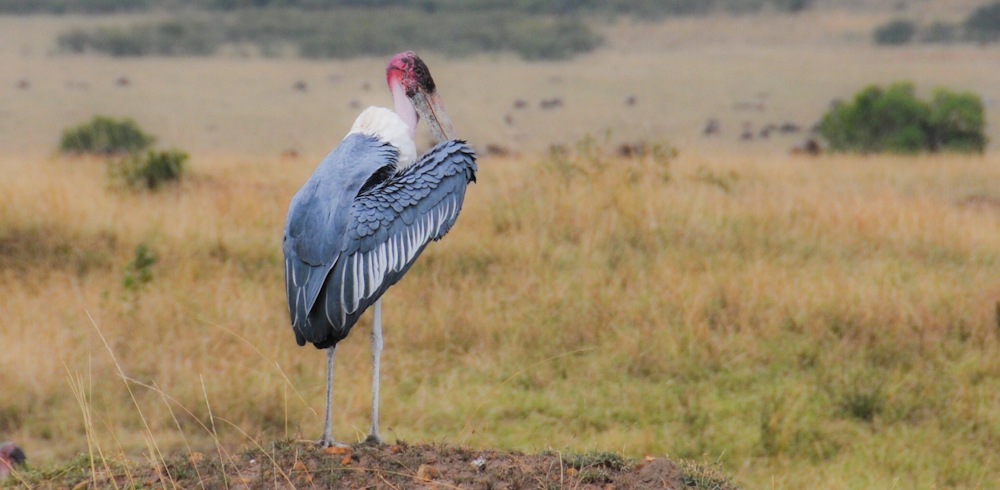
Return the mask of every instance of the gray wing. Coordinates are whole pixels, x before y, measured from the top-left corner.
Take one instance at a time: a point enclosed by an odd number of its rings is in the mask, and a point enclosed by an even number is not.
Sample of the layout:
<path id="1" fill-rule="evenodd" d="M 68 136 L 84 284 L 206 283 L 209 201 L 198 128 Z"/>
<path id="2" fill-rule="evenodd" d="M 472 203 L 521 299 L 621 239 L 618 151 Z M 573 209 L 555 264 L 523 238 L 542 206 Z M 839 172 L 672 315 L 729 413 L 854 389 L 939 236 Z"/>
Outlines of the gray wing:
<path id="1" fill-rule="evenodd" d="M 475 181 L 476 166 L 474 153 L 463 141 L 449 141 L 439 145 L 423 156 L 419 162 L 384 181 L 360 193 L 350 206 L 342 246 L 307 317 L 307 328 L 301 329 L 305 340 L 314 343 L 319 349 L 332 346 L 345 337 L 362 313 L 407 272 L 428 243 L 441 239 L 453 226 L 460 212 L 468 183 Z"/>
<path id="2" fill-rule="evenodd" d="M 363 186 L 384 168 L 395 169 L 398 151 L 393 147 L 366 136 L 356 134 L 348 137 L 320 163 L 313 175 L 297 193 L 290 204 L 283 244 L 285 263 L 285 279 L 290 318 L 299 345 L 305 344 L 307 334 L 311 338 L 311 327 L 308 322 L 308 313 L 312 310 L 328 275 L 340 255 L 350 217 L 350 208 Z"/>

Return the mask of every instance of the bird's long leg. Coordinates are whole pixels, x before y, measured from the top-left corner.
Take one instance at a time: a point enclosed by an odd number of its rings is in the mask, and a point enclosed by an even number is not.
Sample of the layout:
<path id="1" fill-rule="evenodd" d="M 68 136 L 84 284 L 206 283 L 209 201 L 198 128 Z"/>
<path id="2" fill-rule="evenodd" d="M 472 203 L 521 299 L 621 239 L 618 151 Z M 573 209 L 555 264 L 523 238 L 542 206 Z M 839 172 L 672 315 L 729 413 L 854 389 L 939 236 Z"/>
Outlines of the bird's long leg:
<path id="1" fill-rule="evenodd" d="M 325 426 L 322 438 L 318 443 L 319 447 L 326 448 L 335 446 L 340 447 L 348 447 L 344 444 L 338 443 L 333 439 L 332 432 L 332 413 L 334 364 L 336 349 L 336 345 L 326 349 L 327 353 L 327 396 L 326 403 Z"/>
<path id="2" fill-rule="evenodd" d="M 372 394 L 373 402 L 371 431 L 365 442 L 372 442 L 378 444 L 382 444 L 379 428 L 379 399 L 380 377 L 380 358 L 383 346 L 382 329 L 382 323 L 381 298 L 376 301 L 374 308 L 374 318 L 371 339 L 371 347 L 373 359 L 373 377 Z"/>

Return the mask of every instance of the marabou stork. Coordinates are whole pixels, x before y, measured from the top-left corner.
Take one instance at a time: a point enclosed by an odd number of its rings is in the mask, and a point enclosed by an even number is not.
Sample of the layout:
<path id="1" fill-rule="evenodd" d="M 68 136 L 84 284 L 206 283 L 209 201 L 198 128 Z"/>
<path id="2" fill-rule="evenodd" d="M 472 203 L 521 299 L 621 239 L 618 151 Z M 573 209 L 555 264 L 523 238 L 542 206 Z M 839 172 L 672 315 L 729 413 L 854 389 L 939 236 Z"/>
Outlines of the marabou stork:
<path id="1" fill-rule="evenodd" d="M 440 240 L 454 224 L 461 210 L 467 185 L 475 180 L 476 167 L 474 151 L 462 141 L 456 140 L 453 127 L 437 94 L 435 84 L 424 62 L 411 51 L 395 56 L 388 65 L 386 77 L 396 111 L 371 106 L 362 112 L 340 145 L 324 159 L 291 201 L 284 234 L 285 282 L 292 327 L 300 347 L 308 342 L 327 352 L 327 402 L 324 433 L 319 443 L 323 448 L 338 444 L 332 438 L 332 397 L 334 361 L 337 343 L 344 338 L 367 308 L 375 304 L 371 344 L 373 359 L 373 409 L 369 442 L 381 443 L 378 423 L 380 354 L 383 347 L 381 325 L 381 296 L 405 274 L 430 241 Z M 418 160 L 413 136 L 419 119 L 425 120 L 438 144 Z"/>
<path id="2" fill-rule="evenodd" d="M 0 445 L 0 481 L 1 481 L 8 477 L 12 469 L 16 465 L 22 465 L 26 459 L 24 452 L 12 442 L 8 442 Z"/>

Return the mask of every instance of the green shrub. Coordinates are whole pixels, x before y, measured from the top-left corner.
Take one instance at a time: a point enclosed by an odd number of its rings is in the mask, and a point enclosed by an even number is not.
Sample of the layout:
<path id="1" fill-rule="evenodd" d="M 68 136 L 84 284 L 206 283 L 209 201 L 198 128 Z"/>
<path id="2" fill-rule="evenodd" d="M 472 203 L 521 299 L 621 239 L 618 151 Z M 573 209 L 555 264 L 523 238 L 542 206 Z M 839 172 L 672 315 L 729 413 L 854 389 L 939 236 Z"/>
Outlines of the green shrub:
<path id="1" fill-rule="evenodd" d="M 153 277 L 152 271 L 152 267 L 158 260 L 155 254 L 144 244 L 139 244 L 136 249 L 133 261 L 126 265 L 123 281 L 123 287 L 127 290 L 135 291 L 152 281 Z"/>
<path id="2" fill-rule="evenodd" d="M 131 153 L 144 150 L 153 144 L 156 138 L 143 132 L 136 122 L 130 119 L 117 120 L 113 118 L 104 116 L 96 116 L 89 122 L 63 131 L 59 150 L 65 153 L 83 153 L 100 154 Z"/>
<path id="3" fill-rule="evenodd" d="M 976 152 L 981 153 L 985 150 L 988 140 L 984 133 L 985 129 L 985 118 L 983 106 L 981 99 L 978 95 L 968 92 L 962 93 L 956 93 L 943 89 L 937 89 L 933 95 L 932 110 L 929 121 L 931 144 L 931 150 L 945 150 L 963 152 Z"/>
<path id="4" fill-rule="evenodd" d="M 985 121 L 981 99 L 973 93 L 955 93 L 939 88 L 930 104 L 915 97 L 912 84 L 898 83 L 885 89 L 870 85 L 855 96 L 853 102 L 835 105 L 820 121 L 820 135 L 827 141 L 831 151 L 869 153 L 885 152 L 906 153 L 945 151 L 983 152 L 988 141 L 984 134 Z"/>
<path id="5" fill-rule="evenodd" d="M 987 5 L 981 6 L 971 13 L 964 22 L 965 34 L 972 40 L 983 43 L 994 42 L 1000 40 L 1000 1 Z"/>
<path id="6" fill-rule="evenodd" d="M 180 180 L 186 170 L 186 165 L 189 155 L 182 151 L 174 149 L 166 151 L 150 151 L 143 154 L 136 154 L 117 162 L 112 162 L 111 171 L 113 177 L 120 176 L 131 187 L 155 190 L 163 185 Z"/>
<path id="7" fill-rule="evenodd" d="M 899 19 L 880 26 L 875 29 L 874 36 L 875 43 L 881 45 L 901 45 L 909 43 L 913 38 L 917 30 L 916 25 L 910 21 Z"/>

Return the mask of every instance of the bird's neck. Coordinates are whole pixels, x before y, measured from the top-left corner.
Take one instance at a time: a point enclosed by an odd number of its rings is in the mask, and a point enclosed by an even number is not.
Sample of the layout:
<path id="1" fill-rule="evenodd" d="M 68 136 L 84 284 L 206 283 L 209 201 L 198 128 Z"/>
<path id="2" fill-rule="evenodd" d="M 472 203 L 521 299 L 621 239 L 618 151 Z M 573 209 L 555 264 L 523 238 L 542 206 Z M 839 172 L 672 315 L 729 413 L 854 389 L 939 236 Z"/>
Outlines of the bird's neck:
<path id="1" fill-rule="evenodd" d="M 363 134 L 394 146 L 399 152 L 397 168 L 401 170 L 415 163 L 417 158 L 416 147 L 409 126 L 399 115 L 388 109 L 373 106 L 366 109 L 359 115 L 347 136 L 354 134 Z"/>
<path id="2" fill-rule="evenodd" d="M 418 114 L 410 99 L 406 95 L 405 91 L 401 83 L 397 80 L 390 80 L 390 89 L 393 100 L 395 113 L 404 121 L 408 128 L 410 139 L 414 138 L 416 129 L 419 119 Z"/>

